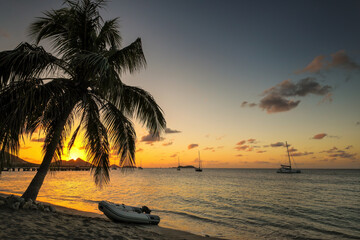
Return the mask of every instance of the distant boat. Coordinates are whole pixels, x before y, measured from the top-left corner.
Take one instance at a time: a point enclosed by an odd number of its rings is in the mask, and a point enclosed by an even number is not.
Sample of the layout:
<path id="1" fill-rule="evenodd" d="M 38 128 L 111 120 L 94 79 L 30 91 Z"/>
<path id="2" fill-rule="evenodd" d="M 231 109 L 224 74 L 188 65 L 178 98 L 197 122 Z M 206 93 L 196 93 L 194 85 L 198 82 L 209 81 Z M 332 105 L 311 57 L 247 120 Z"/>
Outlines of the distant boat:
<path id="1" fill-rule="evenodd" d="M 288 155 L 289 165 L 281 165 L 281 166 L 277 171 L 277 173 L 286 173 L 290 174 L 295 173 L 301 173 L 301 170 L 295 169 L 292 168 L 291 163 L 290 155 L 287 142 L 286 143 L 287 153 Z"/>
<path id="2" fill-rule="evenodd" d="M 202 172 L 201 163 L 200 156 L 200 152 L 198 152 L 199 156 L 199 167 L 194 169 L 196 170 L 194 171 L 201 172 Z"/>
<path id="3" fill-rule="evenodd" d="M 143 170 L 142 165 L 142 159 L 140 162 L 140 166 L 138 168 L 139 170 Z"/>
<path id="4" fill-rule="evenodd" d="M 178 158 L 178 165 L 177 170 L 180 171 L 181 170 L 180 166 L 179 157 Z"/>

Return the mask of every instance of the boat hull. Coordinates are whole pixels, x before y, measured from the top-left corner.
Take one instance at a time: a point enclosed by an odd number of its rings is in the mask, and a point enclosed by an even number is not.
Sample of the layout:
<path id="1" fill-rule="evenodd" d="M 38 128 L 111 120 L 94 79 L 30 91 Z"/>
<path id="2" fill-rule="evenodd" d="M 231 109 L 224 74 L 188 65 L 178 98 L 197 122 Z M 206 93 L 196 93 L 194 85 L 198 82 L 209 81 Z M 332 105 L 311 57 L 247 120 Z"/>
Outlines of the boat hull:
<path id="1" fill-rule="evenodd" d="M 103 212 L 108 218 L 115 222 L 137 223 L 140 224 L 151 224 L 155 225 L 159 224 L 160 220 L 160 216 L 142 213 L 141 214 L 141 209 L 136 207 L 127 206 L 123 204 L 119 205 L 119 204 L 110 203 L 112 202 L 101 201 L 98 206 L 99 210 Z"/>

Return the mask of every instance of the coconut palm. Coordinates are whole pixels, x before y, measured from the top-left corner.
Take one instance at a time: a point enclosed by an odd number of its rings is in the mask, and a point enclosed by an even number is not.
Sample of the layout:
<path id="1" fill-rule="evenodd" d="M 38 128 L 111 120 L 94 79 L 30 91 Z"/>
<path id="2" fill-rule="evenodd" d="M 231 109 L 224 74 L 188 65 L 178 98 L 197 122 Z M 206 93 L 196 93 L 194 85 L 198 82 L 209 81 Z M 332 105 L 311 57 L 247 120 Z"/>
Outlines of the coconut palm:
<path id="1" fill-rule="evenodd" d="M 36 175 L 24 193 L 22 198 L 35 200 L 46 175 L 52 162 L 60 160 L 65 147 L 70 150 L 77 136 L 82 132 L 88 160 L 92 163 L 95 184 L 100 185 L 109 182 L 109 164 L 110 144 L 115 148 L 121 165 L 135 165 L 135 146 L 136 134 L 130 118 L 136 118 L 147 127 L 151 134 L 158 136 L 165 127 L 166 123 L 161 109 L 150 94 L 141 88 L 125 85 L 120 78 L 126 72 L 132 73 L 144 67 L 146 62 L 142 49 L 141 39 L 137 39 L 126 47 L 121 47 L 121 38 L 118 29 L 118 18 L 104 22 L 98 11 L 104 6 L 104 0 L 84 0 L 74 1 L 66 0 L 63 8 L 46 12 L 30 26 L 30 35 L 35 40 L 35 44 L 22 43 L 13 50 L 0 52 L 0 113 L 0 154 L 7 152 L 17 154 L 21 142 L 25 136 L 30 136 L 39 129 L 44 133 L 45 138 L 43 148 L 44 157 Z M 46 52 L 38 43 L 46 39 L 53 53 Z M 64 147 L 66 138 L 70 139 L 68 145 Z"/>

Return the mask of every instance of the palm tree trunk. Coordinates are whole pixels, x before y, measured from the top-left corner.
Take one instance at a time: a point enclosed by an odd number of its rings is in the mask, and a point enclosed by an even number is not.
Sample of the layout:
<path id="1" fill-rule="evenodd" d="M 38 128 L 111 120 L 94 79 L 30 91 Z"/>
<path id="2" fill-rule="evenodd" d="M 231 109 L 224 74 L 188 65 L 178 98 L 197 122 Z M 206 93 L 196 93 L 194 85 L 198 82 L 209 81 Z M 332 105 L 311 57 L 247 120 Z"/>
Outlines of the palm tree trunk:
<path id="1" fill-rule="evenodd" d="M 22 198 L 26 199 L 31 199 L 34 201 L 36 200 L 37 196 L 46 176 L 50 167 L 57 145 L 59 141 L 67 119 L 71 111 L 68 112 L 64 114 L 65 117 L 58 122 L 57 123 L 55 129 L 54 135 L 45 154 L 42 162 L 36 174 L 32 180 L 28 187 L 22 196 Z"/>

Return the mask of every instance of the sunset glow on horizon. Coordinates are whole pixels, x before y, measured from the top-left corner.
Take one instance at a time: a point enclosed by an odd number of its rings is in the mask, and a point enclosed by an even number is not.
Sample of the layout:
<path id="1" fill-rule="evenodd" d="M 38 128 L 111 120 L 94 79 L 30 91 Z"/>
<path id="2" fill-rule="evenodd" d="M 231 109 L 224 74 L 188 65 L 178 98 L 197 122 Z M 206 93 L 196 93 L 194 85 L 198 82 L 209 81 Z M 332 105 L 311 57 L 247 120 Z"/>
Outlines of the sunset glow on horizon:
<path id="1" fill-rule="evenodd" d="M 284 142 L 287 141 L 298 168 L 360 168 L 360 80 L 360 35 L 357 31 L 360 21 L 360 3 L 356 1 L 309 1 L 307 5 L 301 2 L 273 1 L 161 1 L 135 1 L 125 0 L 109 2 L 106 11 L 102 12 L 105 19 L 120 17 L 121 21 L 120 29 L 124 46 L 141 37 L 148 68 L 132 74 L 126 73 L 121 78 L 128 85 L 140 87 L 151 93 L 164 112 L 168 128 L 157 140 L 134 118 L 134 123 L 137 135 L 136 150 L 136 164 L 146 168 L 161 168 L 176 167 L 179 159 L 181 165 L 197 165 L 199 151 L 204 168 L 277 168 L 288 161 Z M 0 32 L 0 51 L 13 49 L 21 42 L 29 41 L 27 34 L 29 24 L 45 10 L 61 8 L 62 1 L 11 1 L 2 10 Z M 41 163 L 43 157 L 42 148 L 44 135 L 36 132 L 31 139 L 25 138 L 18 157 L 33 163 Z M 71 150 L 64 149 L 63 160 L 80 158 L 86 161 L 86 153 L 81 134 Z M 114 151 L 110 149 L 110 164 L 118 164 L 119 160 Z M 49 42 L 39 42 L 48 52 Z"/>

